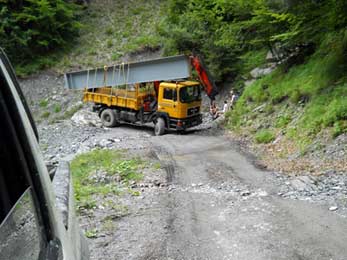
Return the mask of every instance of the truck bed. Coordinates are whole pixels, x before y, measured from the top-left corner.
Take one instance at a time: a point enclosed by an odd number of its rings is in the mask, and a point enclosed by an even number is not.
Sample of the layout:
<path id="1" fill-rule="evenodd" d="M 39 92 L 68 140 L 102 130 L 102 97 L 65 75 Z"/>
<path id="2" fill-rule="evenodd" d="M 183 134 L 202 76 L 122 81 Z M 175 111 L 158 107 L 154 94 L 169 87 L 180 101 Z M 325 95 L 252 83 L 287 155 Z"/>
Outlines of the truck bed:
<path id="1" fill-rule="evenodd" d="M 92 102 L 96 104 L 103 104 L 110 107 L 119 107 L 131 109 L 136 111 L 140 110 L 146 97 L 150 95 L 154 96 L 154 93 L 142 92 L 137 91 L 139 90 L 129 90 L 107 87 L 103 87 L 105 88 L 89 89 L 84 90 L 83 102 Z"/>

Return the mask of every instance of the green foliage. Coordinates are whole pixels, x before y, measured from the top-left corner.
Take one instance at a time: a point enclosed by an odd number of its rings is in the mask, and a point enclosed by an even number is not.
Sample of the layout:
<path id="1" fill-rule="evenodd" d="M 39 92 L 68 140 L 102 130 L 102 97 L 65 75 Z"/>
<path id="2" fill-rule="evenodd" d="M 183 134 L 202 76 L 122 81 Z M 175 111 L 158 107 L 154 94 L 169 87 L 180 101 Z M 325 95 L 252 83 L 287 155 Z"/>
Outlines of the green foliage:
<path id="1" fill-rule="evenodd" d="M 36 60 L 59 47 L 63 46 L 76 35 L 80 25 L 76 20 L 78 11 L 77 5 L 67 1 L 61 0 L 25 0 L 21 1 L 18 0 L 14 1 L 0 1 L 0 46 L 2 46 L 15 64 L 23 66 Z M 40 67 L 40 65 L 45 64 L 44 60 L 37 62 L 35 66 Z"/>
<path id="2" fill-rule="evenodd" d="M 266 129 L 258 131 L 255 135 L 255 141 L 258 143 L 269 143 L 275 139 L 275 134 L 271 131 L 267 129 Z"/>
<path id="3" fill-rule="evenodd" d="M 221 79 L 225 75 L 237 77 L 238 74 L 243 73 L 254 64 L 261 64 L 260 59 L 263 55 L 254 55 L 260 50 L 270 50 L 275 53 L 280 50 L 284 55 L 299 46 L 304 46 L 302 56 L 309 55 L 304 50 L 308 48 L 310 50 L 319 45 L 326 33 L 339 31 L 347 25 L 346 13 L 347 3 L 342 0 L 315 1 L 309 0 L 299 1 L 237 0 L 226 1 L 222 0 L 169 0 L 168 15 L 158 29 L 161 35 L 167 39 L 164 46 L 167 54 L 175 54 L 179 52 L 189 52 L 194 51 L 202 55 L 216 79 Z M 297 62 L 302 61 L 300 58 Z"/>
<path id="4" fill-rule="evenodd" d="M 241 74 L 248 74 L 251 70 L 264 64 L 265 62 L 266 55 L 268 50 L 265 48 L 262 49 L 249 51 L 244 54 L 243 53 L 240 57 L 241 63 L 240 65 L 242 65 L 239 69 Z"/>
<path id="5" fill-rule="evenodd" d="M 333 137 L 336 137 L 344 133 L 347 133 L 347 120 L 342 120 L 344 121 L 338 121 L 334 123 L 333 133 Z"/>
<path id="6" fill-rule="evenodd" d="M 277 120 L 275 124 L 276 127 L 279 128 L 283 128 L 287 126 L 290 122 L 292 120 L 290 116 L 288 115 L 283 115 L 285 116 L 280 116 Z"/>
<path id="7" fill-rule="evenodd" d="M 47 99 L 43 99 L 39 101 L 39 106 L 43 108 L 47 107 L 49 102 L 48 101 Z"/>
<path id="8" fill-rule="evenodd" d="M 90 202 L 93 202 L 92 195 L 97 194 L 105 195 L 112 194 L 119 194 L 119 189 L 116 182 L 110 182 L 96 181 L 90 176 L 96 172 L 104 172 L 111 177 L 117 175 L 120 179 L 127 183 L 131 180 L 140 180 L 143 176 L 137 171 L 143 166 L 143 162 L 138 159 L 125 159 L 123 154 L 118 151 L 112 150 L 102 150 L 98 149 L 78 156 L 71 162 L 71 171 L 72 173 L 76 199 L 78 208 L 88 208 L 93 207 L 93 203 L 90 206 Z"/>
<path id="9" fill-rule="evenodd" d="M 61 110 L 61 104 L 55 104 L 53 109 L 55 113 L 59 113 Z"/>
<path id="10" fill-rule="evenodd" d="M 113 46 L 113 42 L 112 39 L 108 39 L 106 42 L 106 46 L 109 48 L 111 48 Z"/>
<path id="11" fill-rule="evenodd" d="M 46 111 L 42 113 L 41 117 L 45 119 L 49 117 L 50 116 L 50 112 L 48 111 Z"/>
<path id="12" fill-rule="evenodd" d="M 85 236 L 88 238 L 97 238 L 98 234 L 98 230 L 96 229 L 97 228 L 93 229 L 85 231 Z"/>

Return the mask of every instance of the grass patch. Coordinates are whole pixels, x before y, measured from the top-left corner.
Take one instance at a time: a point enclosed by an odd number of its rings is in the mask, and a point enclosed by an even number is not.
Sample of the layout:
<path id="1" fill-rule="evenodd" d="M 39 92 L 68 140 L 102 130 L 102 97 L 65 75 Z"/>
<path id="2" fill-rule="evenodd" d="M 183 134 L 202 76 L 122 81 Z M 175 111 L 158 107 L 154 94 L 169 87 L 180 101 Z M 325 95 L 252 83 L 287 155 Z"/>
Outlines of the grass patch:
<path id="1" fill-rule="evenodd" d="M 88 238 L 97 238 L 98 234 L 98 230 L 95 228 L 90 230 L 85 231 L 85 236 Z"/>
<path id="2" fill-rule="evenodd" d="M 138 171 L 144 166 L 144 162 L 137 158 L 127 159 L 122 152 L 111 150 L 103 150 L 99 149 L 77 156 L 71 163 L 71 170 L 73 178 L 73 182 L 75 191 L 75 200 L 76 198 L 78 208 L 92 208 L 96 205 L 92 195 L 99 195 L 120 194 L 120 189 L 116 179 L 126 183 L 126 184 L 133 180 L 141 180 L 144 176 Z M 105 173 L 100 179 L 96 178 L 100 172 Z"/>
<path id="3" fill-rule="evenodd" d="M 347 120 L 343 120 L 345 121 L 339 121 L 334 123 L 333 132 L 333 137 L 336 137 L 344 133 L 347 133 Z"/>
<path id="4" fill-rule="evenodd" d="M 65 51 L 66 50 L 62 50 L 58 51 L 53 51 L 49 53 L 44 56 L 39 56 L 32 59 L 28 61 L 20 62 L 16 64 L 15 65 L 15 70 L 18 77 L 25 77 L 31 74 L 33 74 L 37 73 L 42 70 L 49 68 L 53 66 L 58 62 Z"/>
<path id="5" fill-rule="evenodd" d="M 280 116 L 277 120 L 275 124 L 275 127 L 279 128 L 283 128 L 287 126 L 291 121 L 292 120 L 290 116 L 288 115 L 283 115 L 285 116 Z"/>
<path id="6" fill-rule="evenodd" d="M 46 111 L 41 114 L 41 118 L 46 119 L 50 116 L 50 112 L 48 111 Z"/>
<path id="7" fill-rule="evenodd" d="M 60 104 L 55 104 L 53 110 L 56 114 L 57 113 L 61 112 L 61 108 L 62 109 Z"/>
<path id="8" fill-rule="evenodd" d="M 47 99 L 43 99 L 39 101 L 39 106 L 42 108 L 46 108 L 48 106 L 49 102 Z"/>
<path id="9" fill-rule="evenodd" d="M 266 129 L 258 131 L 255 135 L 255 141 L 258 143 L 268 143 L 272 142 L 275 138 L 275 134 L 271 131 Z"/>
<path id="10" fill-rule="evenodd" d="M 159 162 L 157 162 L 153 164 L 153 168 L 156 170 L 162 169 L 161 168 L 161 163 Z"/>

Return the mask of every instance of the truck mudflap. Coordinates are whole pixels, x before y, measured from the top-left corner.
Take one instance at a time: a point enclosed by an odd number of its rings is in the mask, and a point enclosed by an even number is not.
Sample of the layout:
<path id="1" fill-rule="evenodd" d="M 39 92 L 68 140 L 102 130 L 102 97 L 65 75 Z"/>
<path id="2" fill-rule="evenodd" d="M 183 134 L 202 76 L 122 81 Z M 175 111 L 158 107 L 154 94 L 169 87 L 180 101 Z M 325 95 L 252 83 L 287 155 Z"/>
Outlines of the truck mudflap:
<path id="1" fill-rule="evenodd" d="M 182 119 L 180 119 L 170 118 L 170 128 L 178 130 L 184 130 L 201 124 L 202 122 L 202 115 L 200 114 L 188 118 Z"/>

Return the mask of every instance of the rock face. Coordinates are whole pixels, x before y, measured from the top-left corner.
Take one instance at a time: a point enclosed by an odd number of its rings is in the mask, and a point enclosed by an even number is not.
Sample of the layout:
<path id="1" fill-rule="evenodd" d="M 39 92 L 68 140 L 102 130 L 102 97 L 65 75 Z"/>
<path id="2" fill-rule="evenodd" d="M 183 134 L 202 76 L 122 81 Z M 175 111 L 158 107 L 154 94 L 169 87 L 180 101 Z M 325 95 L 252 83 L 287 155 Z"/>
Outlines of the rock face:
<path id="1" fill-rule="evenodd" d="M 253 69 L 250 73 L 253 78 L 257 79 L 269 74 L 275 69 L 275 66 L 269 66 L 271 67 L 263 68 L 257 68 Z"/>
<path id="2" fill-rule="evenodd" d="M 85 125 L 90 126 L 101 127 L 102 125 L 100 118 L 97 115 L 97 113 L 85 110 L 80 110 L 74 114 L 71 119 L 72 121 L 73 122 L 78 125 Z"/>

